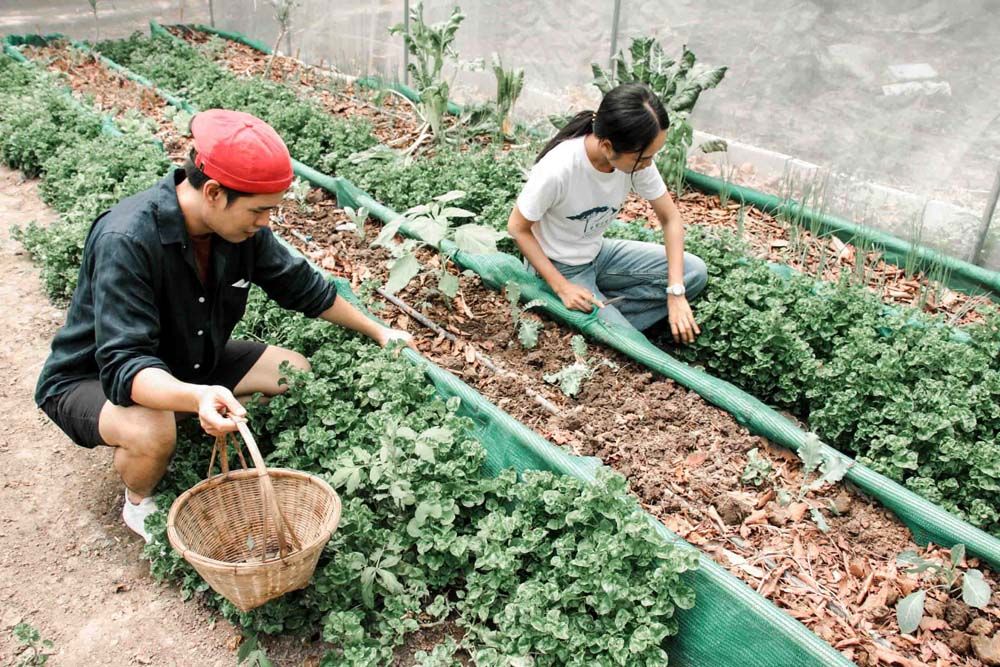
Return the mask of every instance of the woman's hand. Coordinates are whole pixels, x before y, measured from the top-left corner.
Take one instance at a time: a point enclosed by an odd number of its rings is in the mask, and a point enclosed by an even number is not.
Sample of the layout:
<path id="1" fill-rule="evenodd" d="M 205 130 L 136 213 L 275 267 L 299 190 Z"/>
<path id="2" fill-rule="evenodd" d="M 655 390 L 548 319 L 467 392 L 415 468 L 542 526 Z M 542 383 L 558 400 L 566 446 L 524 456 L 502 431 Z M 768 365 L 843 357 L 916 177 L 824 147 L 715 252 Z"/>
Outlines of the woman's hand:
<path id="1" fill-rule="evenodd" d="M 676 343 L 692 343 L 697 335 L 701 333 L 685 296 L 672 296 L 667 296 L 668 315 L 673 338 Z"/>
<path id="2" fill-rule="evenodd" d="M 564 306 L 569 309 L 585 312 L 590 312 L 594 307 L 603 308 L 603 303 L 595 297 L 594 293 L 586 288 L 570 282 L 568 282 L 556 292 Z"/>

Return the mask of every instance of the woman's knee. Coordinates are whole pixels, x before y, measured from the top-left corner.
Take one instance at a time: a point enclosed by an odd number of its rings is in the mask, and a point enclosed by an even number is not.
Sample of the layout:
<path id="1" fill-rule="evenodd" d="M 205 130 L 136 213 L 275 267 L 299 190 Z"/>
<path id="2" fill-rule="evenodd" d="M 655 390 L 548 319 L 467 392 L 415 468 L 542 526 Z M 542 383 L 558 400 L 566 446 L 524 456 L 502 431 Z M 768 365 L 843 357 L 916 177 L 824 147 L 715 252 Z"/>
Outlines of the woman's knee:
<path id="1" fill-rule="evenodd" d="M 685 289 L 690 299 L 696 296 L 706 287 L 708 277 L 708 271 L 706 263 L 699 257 L 690 253 L 685 253 Z"/>

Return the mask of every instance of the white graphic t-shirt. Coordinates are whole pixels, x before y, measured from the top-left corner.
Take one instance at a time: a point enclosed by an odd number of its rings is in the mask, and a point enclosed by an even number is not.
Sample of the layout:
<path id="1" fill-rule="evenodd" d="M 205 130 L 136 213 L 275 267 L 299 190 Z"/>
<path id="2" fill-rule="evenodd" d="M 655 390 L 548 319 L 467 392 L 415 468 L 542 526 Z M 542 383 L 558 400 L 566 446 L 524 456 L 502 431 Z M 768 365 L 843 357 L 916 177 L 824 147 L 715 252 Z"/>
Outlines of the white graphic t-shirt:
<path id="1" fill-rule="evenodd" d="M 666 186 L 655 164 L 631 174 L 615 170 L 608 174 L 595 168 L 587 156 L 583 137 L 563 141 L 545 155 L 532 169 L 527 182 L 517 200 L 517 207 L 527 220 L 536 222 L 531 230 L 548 258 L 569 265 L 580 265 L 592 262 L 599 252 L 604 231 L 615 218 L 633 185 L 637 194 L 648 200 L 658 199 L 666 192 Z"/>

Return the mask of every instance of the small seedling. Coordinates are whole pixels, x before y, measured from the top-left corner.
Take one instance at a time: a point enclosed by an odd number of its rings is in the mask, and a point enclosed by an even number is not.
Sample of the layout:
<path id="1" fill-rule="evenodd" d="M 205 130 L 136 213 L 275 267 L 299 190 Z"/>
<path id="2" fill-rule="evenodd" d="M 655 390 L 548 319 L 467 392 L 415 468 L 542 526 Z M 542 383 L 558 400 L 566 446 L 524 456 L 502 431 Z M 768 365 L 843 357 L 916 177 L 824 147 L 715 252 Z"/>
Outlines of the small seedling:
<path id="1" fill-rule="evenodd" d="M 609 360 L 603 358 L 593 364 L 593 359 L 588 357 L 586 344 L 584 338 L 578 334 L 571 338 L 571 345 L 576 361 L 555 373 L 543 375 L 544 380 L 552 384 L 558 384 L 559 388 L 565 395 L 573 397 L 578 394 L 582 386 L 583 381 L 593 376 L 599 365 L 605 365 L 614 369 L 618 366 Z"/>
<path id="2" fill-rule="evenodd" d="M 740 479 L 743 484 L 750 485 L 757 487 L 766 482 L 774 470 L 770 461 L 760 455 L 758 448 L 753 448 L 747 452 L 747 463 L 741 475 Z"/>
<path id="3" fill-rule="evenodd" d="M 927 589 L 922 589 L 912 592 L 897 603 L 896 610 L 898 624 L 902 633 L 909 634 L 916 631 L 924 615 L 924 606 L 928 590 L 940 589 L 945 591 L 947 595 L 952 596 L 958 592 L 957 583 L 961 576 L 961 593 L 963 601 L 972 608 L 983 608 L 989 603 L 992 592 L 979 569 L 968 569 L 963 573 L 959 571 L 959 566 L 965 556 L 965 544 L 958 543 L 951 548 L 949 561 L 944 563 L 923 557 L 913 550 L 903 551 L 897 558 L 898 564 L 910 566 L 904 571 L 908 574 L 920 574 L 929 571 L 939 582 Z"/>
<path id="4" fill-rule="evenodd" d="M 797 451 L 803 467 L 801 480 L 798 490 L 793 493 L 787 489 L 777 489 L 776 493 L 778 504 L 784 508 L 795 502 L 801 502 L 805 500 L 809 492 L 818 490 L 829 484 L 839 482 L 853 464 L 845 457 L 824 453 L 822 440 L 813 433 L 809 433 Z M 811 507 L 810 516 L 822 532 L 828 532 L 829 527 L 820 507 Z M 836 514 L 836 509 L 832 504 L 826 508 Z"/>
<path id="5" fill-rule="evenodd" d="M 296 177 L 286 193 L 286 198 L 296 202 L 299 212 L 305 214 L 309 214 L 312 209 L 307 200 L 307 197 L 311 189 L 310 183 L 300 178 Z"/>
<path id="6" fill-rule="evenodd" d="M 273 50 L 265 68 L 263 76 L 265 80 L 269 78 L 281 41 L 289 32 L 292 16 L 292 12 L 299 4 L 297 0 L 269 0 L 274 10 L 274 18 L 279 26 L 279 32 Z"/>
<path id="7" fill-rule="evenodd" d="M 354 230 L 359 239 L 364 239 L 365 235 L 365 224 L 369 215 L 369 210 L 365 207 L 361 207 L 356 210 L 350 206 L 345 206 L 344 211 L 354 226 Z"/>
<path id="8" fill-rule="evenodd" d="M 49 655 L 42 650 L 53 648 L 53 642 L 49 640 L 42 640 L 39 631 L 30 624 L 22 622 L 13 627 L 13 635 L 21 648 L 15 663 L 16 667 L 32 667 L 46 665 Z"/>
<path id="9" fill-rule="evenodd" d="M 510 307 L 511 317 L 519 340 L 524 348 L 531 349 L 537 346 L 539 332 L 543 325 L 541 320 L 523 317 L 524 313 L 532 308 L 543 305 L 544 301 L 540 299 L 533 300 L 527 303 L 522 308 L 519 304 L 521 293 L 521 285 L 513 281 L 509 281 L 506 285 L 506 294 Z"/>

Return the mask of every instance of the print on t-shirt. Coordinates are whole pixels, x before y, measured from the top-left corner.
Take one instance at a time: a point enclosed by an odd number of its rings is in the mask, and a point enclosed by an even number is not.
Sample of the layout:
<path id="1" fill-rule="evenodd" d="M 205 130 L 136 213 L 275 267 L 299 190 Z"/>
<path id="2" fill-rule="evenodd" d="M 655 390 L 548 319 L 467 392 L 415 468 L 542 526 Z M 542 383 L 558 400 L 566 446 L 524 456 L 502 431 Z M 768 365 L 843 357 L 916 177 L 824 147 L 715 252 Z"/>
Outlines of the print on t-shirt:
<path id="1" fill-rule="evenodd" d="M 568 216 L 569 220 L 579 221 L 583 220 L 585 224 L 583 236 L 589 238 L 601 234 L 610 223 L 619 210 L 608 206 L 599 206 L 591 208 L 577 214 Z"/>

